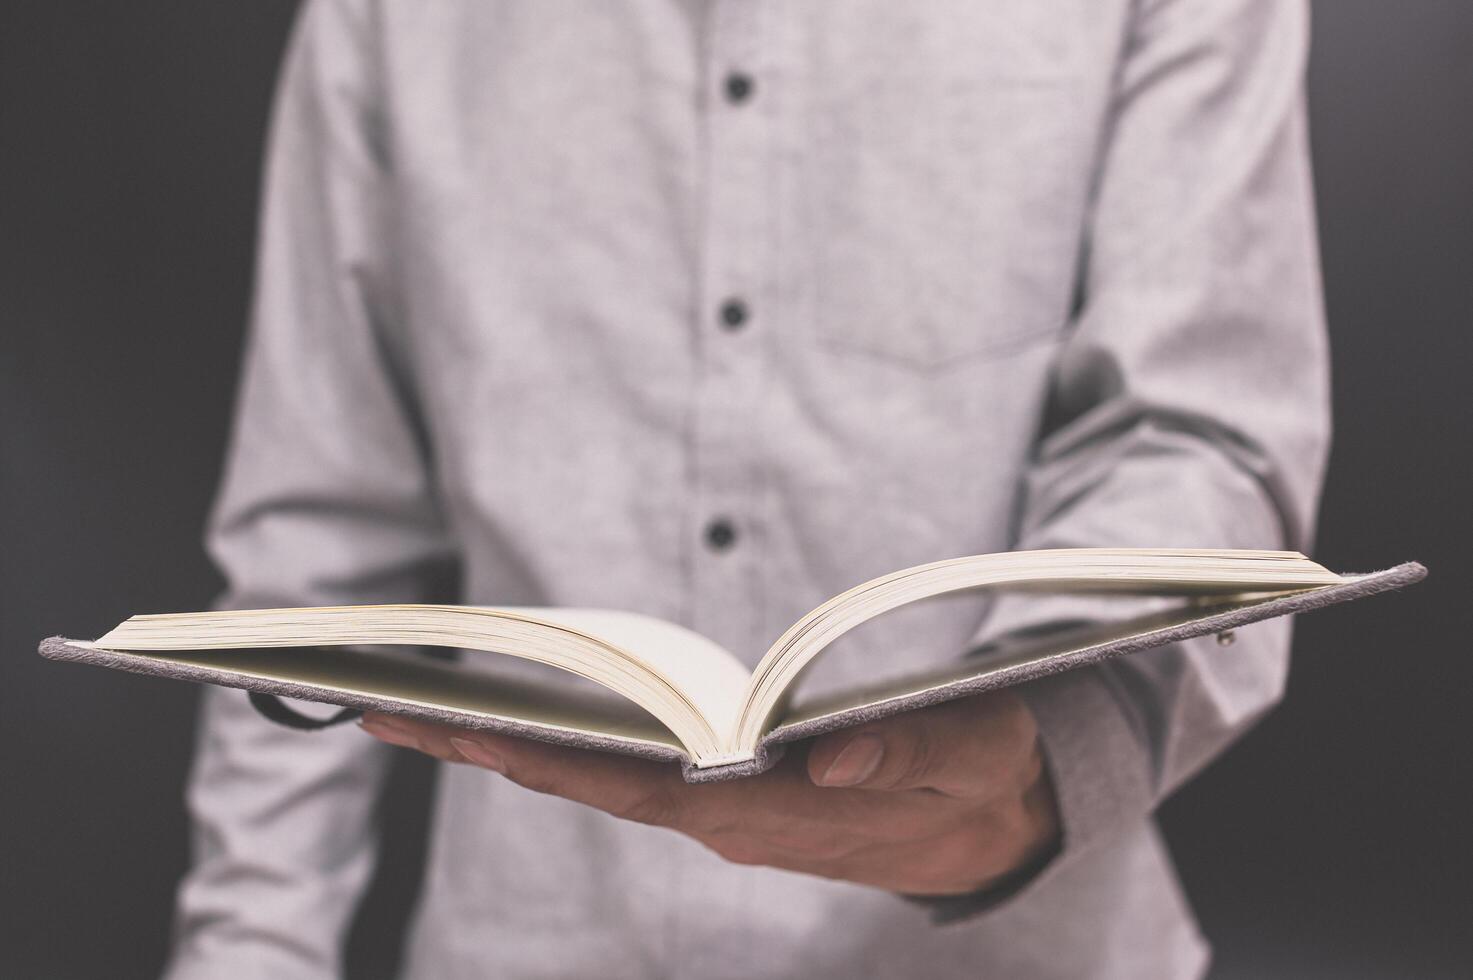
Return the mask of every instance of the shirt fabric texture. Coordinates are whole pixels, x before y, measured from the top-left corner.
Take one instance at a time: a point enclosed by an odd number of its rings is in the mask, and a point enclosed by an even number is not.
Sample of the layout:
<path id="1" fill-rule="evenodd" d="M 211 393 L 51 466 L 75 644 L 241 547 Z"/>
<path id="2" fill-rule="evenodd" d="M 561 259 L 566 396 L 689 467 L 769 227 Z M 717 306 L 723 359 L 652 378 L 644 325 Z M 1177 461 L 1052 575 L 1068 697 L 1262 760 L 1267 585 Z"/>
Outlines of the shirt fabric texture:
<path id="1" fill-rule="evenodd" d="M 232 448 L 208 538 L 235 607 L 441 600 L 628 609 L 682 622 L 752 663 L 802 613 L 862 580 L 906 566 L 970 553 L 1067 546 L 1306 547 L 1328 443 L 1328 378 L 1303 103 L 1308 11 L 1298 0 L 861 0 L 573 3 L 548 0 L 308 1 L 287 54 L 270 138 L 253 321 Z M 1290 624 L 1245 627 L 1230 649 L 1199 639 L 1027 686 L 1062 811 L 1062 851 L 1016 895 L 956 922 L 878 889 L 724 862 L 690 839 L 519 788 L 472 766 L 441 767 L 426 877 L 404 964 L 405 977 L 1199 977 L 1209 957 L 1149 814 L 1282 694 Z M 309 736 L 264 722 L 237 691 L 208 690 L 189 796 L 197 860 L 181 887 L 172 978 L 325 978 L 340 973 L 342 936 L 374 863 L 373 807 L 392 750 L 349 727 Z M 945 660 L 1019 627 L 1102 615 L 1098 602 L 975 594 L 900 611 L 858 631 L 811 675 L 810 692 Z M 438 591 L 457 565 L 461 592 Z"/>

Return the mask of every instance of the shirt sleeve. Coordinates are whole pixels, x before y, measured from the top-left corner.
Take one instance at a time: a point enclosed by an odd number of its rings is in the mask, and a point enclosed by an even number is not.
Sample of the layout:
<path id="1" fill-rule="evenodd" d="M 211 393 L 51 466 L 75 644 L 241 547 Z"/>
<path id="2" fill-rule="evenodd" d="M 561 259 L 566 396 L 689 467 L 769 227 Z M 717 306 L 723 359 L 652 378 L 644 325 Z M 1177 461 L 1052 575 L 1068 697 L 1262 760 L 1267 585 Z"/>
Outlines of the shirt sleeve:
<path id="1" fill-rule="evenodd" d="M 267 158 L 256 293 L 239 404 L 223 485 L 208 529 L 208 547 L 229 582 L 222 606 L 249 607 L 429 600 L 453 558 L 436 504 L 424 444 L 396 350 L 397 303 L 384 251 L 392 246 L 384 187 L 389 170 L 377 136 L 369 23 L 337 0 L 312 0 L 300 15 L 281 76 Z M 194 862 L 179 891 L 171 980 L 213 977 L 323 978 L 340 976 L 344 930 L 372 869 L 375 853 L 373 810 L 388 766 L 388 749 L 351 728 L 307 734 L 280 728 L 256 715 L 240 692 L 209 689 L 187 798 L 193 821 Z"/>
<path id="2" fill-rule="evenodd" d="M 1128 546 L 1307 549 L 1329 441 L 1328 371 L 1303 96 L 1308 37 L 1308 7 L 1297 0 L 1168 0 L 1141 5 L 1125 46 L 1094 200 L 1076 322 L 1059 355 L 1047 418 L 1025 480 L 1017 539 L 1019 549 Z M 1229 649 L 1207 637 L 1051 678 L 1021 689 L 1035 715 L 1062 813 L 1063 846 L 1043 877 L 1132 827 L 1255 721 L 1281 696 L 1287 673 L 1289 622 L 1279 619 L 1242 629 Z M 1012 594 L 997 599 L 977 642 L 1049 623 L 1102 618 L 1102 602 Z"/>

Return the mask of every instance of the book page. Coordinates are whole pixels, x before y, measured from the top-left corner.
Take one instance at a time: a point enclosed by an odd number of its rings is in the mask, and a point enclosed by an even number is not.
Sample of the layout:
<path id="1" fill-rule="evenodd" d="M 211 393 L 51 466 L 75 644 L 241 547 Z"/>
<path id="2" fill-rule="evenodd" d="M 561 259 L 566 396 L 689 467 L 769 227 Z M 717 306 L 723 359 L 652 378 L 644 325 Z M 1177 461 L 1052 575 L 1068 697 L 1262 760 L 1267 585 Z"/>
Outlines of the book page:
<path id="1" fill-rule="evenodd" d="M 158 663 L 187 664 L 254 678 L 306 685 L 320 692 L 323 703 L 341 703 L 336 696 L 346 692 L 411 705 L 450 710 L 572 732 L 598 734 L 621 741 L 681 748 L 680 740 L 656 718 L 621 696 L 581 684 L 546 667 L 543 675 L 479 669 L 475 663 L 449 661 L 402 651 L 333 647 L 234 649 L 141 652 L 135 655 Z"/>
<path id="2" fill-rule="evenodd" d="M 611 610 L 532 607 L 497 607 L 506 612 L 564 626 L 618 646 L 667 679 L 691 701 L 718 734 L 732 731 L 744 704 L 745 692 L 751 676 L 749 671 L 731 652 L 695 631 L 652 616 Z"/>
<path id="3" fill-rule="evenodd" d="M 1009 676 L 1022 668 L 1031 668 L 1057 661 L 1068 661 L 1071 656 L 1092 647 L 1171 628 L 1208 616 L 1264 602 L 1262 595 L 1208 604 L 1185 603 L 1152 612 L 1104 622 L 1065 626 L 1040 633 L 1006 637 L 959 657 L 952 663 L 881 683 L 830 692 L 818 698 L 798 699 L 783 714 L 774 731 L 845 713 L 853 708 L 875 706 L 954 685 L 965 680 L 996 676 L 1005 687 Z"/>
<path id="4" fill-rule="evenodd" d="M 723 737 L 734 725 L 750 675 L 733 655 L 692 631 L 649 616 L 619 611 L 416 605 L 362 605 L 145 615 L 132 617 L 97 641 L 99 648 L 121 651 L 179 651 L 235 649 L 308 648 L 326 646 L 431 646 L 510 655 L 565 670 L 613 690 L 648 711 L 678 737 L 693 758 L 724 759 Z"/>
<path id="5" fill-rule="evenodd" d="M 917 600 L 967 589 L 1027 590 L 1051 593 L 1169 595 L 1205 597 L 1288 592 L 1342 583 L 1342 578 L 1295 552 L 1206 549 L 1061 549 L 969 556 L 916 566 L 873 579 L 830 600 L 800 619 L 773 645 L 754 672 L 734 744 L 750 748 L 785 714 L 792 692 L 807 665 L 833 641 L 865 621 Z"/>

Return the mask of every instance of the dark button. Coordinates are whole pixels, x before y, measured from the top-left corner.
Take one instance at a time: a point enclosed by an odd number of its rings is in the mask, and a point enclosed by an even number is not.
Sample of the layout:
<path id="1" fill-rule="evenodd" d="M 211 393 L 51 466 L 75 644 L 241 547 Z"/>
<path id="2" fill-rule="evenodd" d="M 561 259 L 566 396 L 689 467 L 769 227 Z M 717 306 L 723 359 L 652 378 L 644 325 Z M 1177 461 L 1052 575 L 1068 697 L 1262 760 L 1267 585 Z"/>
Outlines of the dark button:
<path id="1" fill-rule="evenodd" d="M 734 104 L 740 104 L 748 100 L 754 92 L 755 84 L 751 76 L 741 72 L 733 72 L 725 79 L 725 90 L 728 100 Z"/>
<path id="2" fill-rule="evenodd" d="M 746 322 L 749 316 L 747 307 L 743 302 L 737 299 L 729 299 L 721 305 L 719 313 L 722 325 L 727 329 L 733 331 L 740 329 Z"/>
<path id="3" fill-rule="evenodd" d="M 705 531 L 705 538 L 707 543 L 713 550 L 720 551 L 726 550 L 734 544 L 736 537 L 736 531 L 731 522 L 724 518 L 718 518 L 708 524 Z"/>

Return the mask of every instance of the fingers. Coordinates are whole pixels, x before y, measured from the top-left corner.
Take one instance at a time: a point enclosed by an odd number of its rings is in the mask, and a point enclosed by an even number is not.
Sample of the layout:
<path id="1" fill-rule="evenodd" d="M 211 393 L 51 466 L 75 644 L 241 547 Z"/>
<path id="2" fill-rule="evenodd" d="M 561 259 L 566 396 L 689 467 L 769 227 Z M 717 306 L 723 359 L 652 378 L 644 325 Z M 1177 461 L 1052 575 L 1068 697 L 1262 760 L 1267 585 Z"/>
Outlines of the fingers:
<path id="1" fill-rule="evenodd" d="M 678 790 L 685 786 L 673 766 L 604 753 L 550 745 L 526 739 L 465 730 L 370 713 L 362 721 L 363 730 L 387 742 L 419 750 L 447 762 L 468 762 L 500 773 L 527 789 L 563 797 L 638 822 L 673 826 L 680 822 L 682 808 Z"/>
<path id="2" fill-rule="evenodd" d="M 1013 692 L 999 692 L 958 700 L 910 712 L 858 728 L 821 737 L 815 743 L 808 757 L 808 776 L 817 786 L 890 791 L 926 789 L 965 799 L 979 799 L 1024 789 L 1038 779 L 1043 768 L 1034 719 L 1025 704 Z"/>
<path id="3" fill-rule="evenodd" d="M 468 762 L 499 772 L 525 788 L 592 806 L 624 819 L 668 827 L 693 837 L 733 863 L 761 864 L 909 892 L 932 894 L 965 892 L 1014 866 L 1022 856 L 1053 837 L 1057 823 L 1041 820 L 1023 793 L 1006 800 L 986 800 L 995 787 L 1019 780 L 1030 751 L 1037 755 L 1031 717 L 1021 704 L 999 697 L 944 705 L 820 740 L 807 755 L 797 746 L 780 766 L 763 775 L 725 783 L 688 786 L 671 765 L 375 714 L 364 716 L 364 730 L 386 741 L 453 762 Z M 822 785 L 824 778 L 846 770 L 858 779 L 845 789 Z"/>
<path id="4" fill-rule="evenodd" d="M 449 741 L 449 737 L 458 731 L 442 726 L 372 712 L 364 714 L 358 726 L 367 733 L 390 744 L 420 751 L 446 762 L 464 762 Z"/>
<path id="5" fill-rule="evenodd" d="M 426 753 L 446 762 L 469 763 L 498 772 L 526 788 L 567 798 L 630 820 L 673 828 L 706 841 L 718 835 L 754 835 L 802 850 L 822 850 L 839 835 L 856 835 L 867 841 L 901 840 L 919 833 L 936 833 L 962 819 L 963 812 L 931 794 L 930 806 L 920 807 L 904 793 L 879 794 L 819 788 L 809 779 L 801 749 L 794 749 L 779 767 L 762 775 L 735 781 L 701 785 L 686 785 L 673 765 L 420 722 L 371 712 L 363 718 L 362 729 L 382 740 Z"/>
<path id="6" fill-rule="evenodd" d="M 673 766 L 482 732 L 474 732 L 376 714 L 365 716 L 363 729 L 388 742 L 414 748 L 447 762 L 467 762 L 499 772 L 525 788 L 564 797 L 637 822 L 670 827 L 700 838 L 745 834 L 788 845 L 795 851 L 823 851 L 831 834 L 869 842 L 893 841 L 940 833 L 966 818 L 972 804 L 1023 791 L 1040 777 L 1042 764 L 1031 714 L 1014 695 L 1000 694 L 955 701 L 819 739 L 806 756 L 795 750 L 784 765 L 762 776 L 712 785 L 686 785 Z"/>

